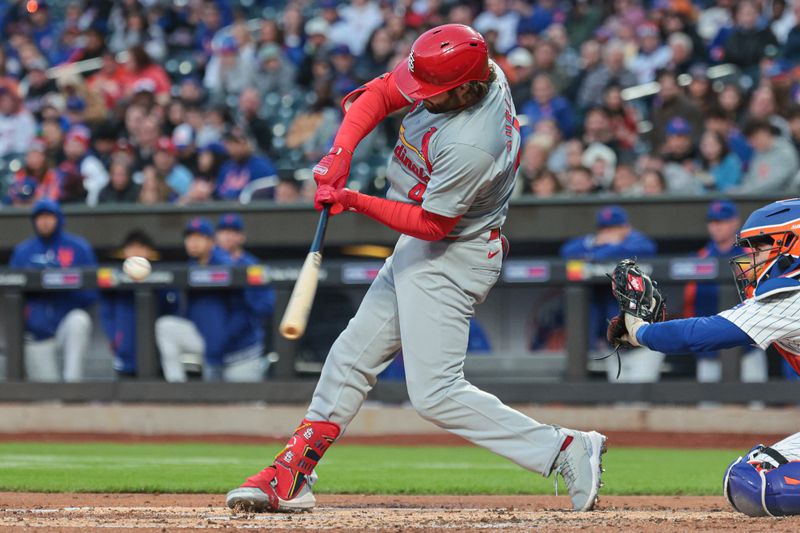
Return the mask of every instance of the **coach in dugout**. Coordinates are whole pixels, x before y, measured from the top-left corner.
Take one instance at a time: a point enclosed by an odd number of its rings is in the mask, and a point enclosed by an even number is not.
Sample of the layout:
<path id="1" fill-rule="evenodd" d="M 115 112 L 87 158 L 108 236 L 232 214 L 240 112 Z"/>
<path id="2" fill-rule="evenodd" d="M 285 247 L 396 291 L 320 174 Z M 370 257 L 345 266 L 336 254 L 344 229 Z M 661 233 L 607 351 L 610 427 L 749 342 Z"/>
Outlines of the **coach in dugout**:
<path id="1" fill-rule="evenodd" d="M 80 381 L 83 375 L 83 363 L 91 335 L 92 322 L 87 309 L 97 300 L 97 292 L 93 290 L 71 290 L 28 294 L 25 307 L 26 336 L 25 345 L 25 369 L 28 379 L 35 381 Z M 93 250 L 85 239 L 64 231 L 64 217 L 58 204 L 50 200 L 40 200 L 32 209 L 32 219 L 35 236 L 14 247 L 9 266 L 18 269 L 58 269 L 97 266 Z M 63 357 L 63 365 L 58 361 Z"/>
<path id="2" fill-rule="evenodd" d="M 163 316 L 156 321 L 155 333 L 165 379 L 171 382 L 180 382 L 188 380 L 182 360 L 184 354 L 203 355 L 203 379 L 207 381 L 260 381 L 264 373 L 264 330 L 262 324 L 264 317 L 273 310 L 269 292 L 262 288 L 243 289 L 202 290 L 188 291 L 184 317 L 174 316 Z M 200 218 L 193 218 L 184 230 L 184 242 L 190 266 L 234 266 L 234 261 L 226 252 L 214 244 L 214 231 L 210 221 Z"/>

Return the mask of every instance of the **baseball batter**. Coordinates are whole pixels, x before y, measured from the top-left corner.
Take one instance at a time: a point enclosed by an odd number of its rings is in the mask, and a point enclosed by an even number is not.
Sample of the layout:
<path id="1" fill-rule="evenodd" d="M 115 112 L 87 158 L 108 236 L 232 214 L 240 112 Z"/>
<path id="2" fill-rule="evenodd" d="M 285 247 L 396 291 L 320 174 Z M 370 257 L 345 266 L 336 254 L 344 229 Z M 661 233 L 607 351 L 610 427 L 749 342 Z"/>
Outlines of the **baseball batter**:
<path id="1" fill-rule="evenodd" d="M 332 215 L 347 210 L 362 213 L 402 233 L 391 256 L 386 261 L 350 323 L 331 348 L 305 419 L 273 464 L 228 494 L 227 505 L 256 511 L 311 509 L 315 502 L 309 486 L 315 465 L 356 414 L 376 379 L 402 346 L 410 400 L 421 416 L 528 469 L 548 477 L 553 471 L 562 474 L 575 510 L 592 510 L 600 487 L 601 455 L 605 450 L 605 437 L 595 432 L 586 433 L 538 423 L 468 383 L 462 374 L 471 316 L 497 280 L 502 266 L 504 242 L 500 229 L 505 219 L 517 169 L 520 138 L 508 84 L 501 70 L 489 60 L 486 43 L 480 34 L 466 26 L 453 24 L 434 28 L 417 38 L 408 57 L 393 72 L 377 78 L 344 99 L 346 115 L 329 154 L 314 168 L 318 187 L 315 202 L 317 209 L 330 204 Z M 403 121 L 387 170 L 390 187 L 385 200 L 344 189 L 353 148 L 388 114 L 408 106 L 412 108 Z"/>
<path id="2" fill-rule="evenodd" d="M 763 349 L 773 346 L 796 371 L 800 373 L 800 222 L 800 199 L 789 199 L 772 203 L 753 212 L 739 231 L 736 245 L 745 249 L 746 253 L 733 257 L 731 263 L 742 303 L 711 317 L 692 318 L 655 323 L 648 323 L 623 309 L 625 327 L 620 332 L 612 322 L 608 337 L 616 344 L 627 343 L 666 353 L 704 352 L 740 346 L 756 345 Z M 755 516 L 800 514 L 800 432 L 769 447 L 760 445 L 752 449 L 744 458 L 740 457 L 729 466 L 724 476 L 724 492 L 733 507 L 746 514 Z M 646 290 L 652 284 L 645 276 L 643 284 L 629 281 L 622 291 L 630 294 L 617 299 L 628 303 L 643 301 L 636 294 Z M 621 333 L 620 339 L 612 338 Z"/>

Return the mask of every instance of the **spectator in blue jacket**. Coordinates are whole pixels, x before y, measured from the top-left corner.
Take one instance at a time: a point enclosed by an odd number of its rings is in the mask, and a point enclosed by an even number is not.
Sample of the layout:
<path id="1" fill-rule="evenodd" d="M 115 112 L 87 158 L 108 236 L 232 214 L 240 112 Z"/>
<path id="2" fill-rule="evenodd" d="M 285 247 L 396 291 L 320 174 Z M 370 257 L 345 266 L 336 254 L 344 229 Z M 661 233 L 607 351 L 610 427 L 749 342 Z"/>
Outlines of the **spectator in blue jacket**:
<path id="1" fill-rule="evenodd" d="M 707 212 L 707 228 L 710 240 L 696 255 L 700 258 L 717 257 L 720 261 L 720 268 L 727 267 L 727 259 L 744 253 L 743 249 L 735 245 L 737 233 L 741 225 L 738 209 L 733 202 L 726 200 L 710 202 Z M 716 315 L 721 309 L 719 301 L 720 285 L 716 282 L 691 282 L 685 285 L 682 317 L 709 316 Z M 766 381 L 767 375 L 767 362 L 766 355 L 761 349 L 752 349 L 741 358 L 741 377 L 743 381 L 750 382 Z M 717 382 L 721 380 L 722 369 L 718 351 L 697 353 L 697 369 L 696 374 L 698 382 Z"/>
<path id="2" fill-rule="evenodd" d="M 626 211 L 619 206 L 610 205 L 601 208 L 596 215 L 596 232 L 569 240 L 562 247 L 560 252 L 561 258 L 613 262 L 625 258 L 634 258 L 641 259 L 655 256 L 657 247 L 654 242 L 641 232 L 632 228 Z M 619 313 L 618 305 L 606 287 L 596 286 L 593 293 L 590 315 L 590 340 L 593 344 L 590 349 L 607 350 L 606 333 L 607 321 Z M 646 349 L 642 350 L 628 350 L 623 360 L 623 370 L 620 379 L 628 381 L 653 381 L 657 380 L 661 362 L 664 356 Z M 616 362 L 609 358 L 608 375 L 611 380 L 616 379 Z"/>
<path id="3" fill-rule="evenodd" d="M 136 358 L 137 347 L 136 340 L 136 312 L 133 290 L 108 290 L 101 293 L 100 312 L 101 324 L 114 353 L 114 368 L 120 378 L 136 376 L 137 369 Z M 136 256 L 145 258 L 153 262 L 160 257 L 150 237 L 142 231 L 134 230 L 127 235 L 120 250 L 120 259 Z M 177 310 L 177 293 L 171 290 L 163 290 L 157 292 L 157 315 L 174 314 Z"/>
<path id="4" fill-rule="evenodd" d="M 166 316 L 157 319 L 155 332 L 165 378 L 171 382 L 187 381 L 182 359 L 185 354 L 203 355 L 203 378 L 207 381 L 260 381 L 264 373 L 263 353 L 264 349 L 264 332 L 260 322 L 264 318 L 255 314 L 242 289 L 207 289 L 188 291 L 184 317 Z M 214 244 L 214 231 L 210 222 L 201 218 L 193 218 L 184 230 L 184 243 L 191 267 L 229 267 L 234 265 L 233 259 L 225 252 Z M 264 310 L 272 307 L 259 302 L 259 309 Z"/>
<path id="5" fill-rule="evenodd" d="M 25 310 L 26 331 L 25 354 L 25 368 L 28 379 L 35 381 L 80 381 L 83 375 L 83 363 L 90 339 L 92 323 L 87 309 L 98 299 L 95 290 L 70 290 L 27 295 Z M 58 204 L 50 200 L 40 200 L 32 209 L 32 220 L 36 236 L 19 244 L 14 248 L 9 266 L 18 269 L 63 269 L 97 266 L 93 250 L 85 239 L 64 231 L 64 217 Z M 63 369 L 59 364 L 59 355 L 63 356 Z"/>
<path id="6" fill-rule="evenodd" d="M 553 82 L 547 74 L 538 74 L 533 80 L 531 87 L 532 99 L 525 103 L 521 110 L 528 120 L 528 124 L 523 128 L 522 133 L 524 137 L 535 129 L 536 125 L 544 119 L 551 119 L 555 121 L 564 139 L 572 138 L 575 127 L 575 121 L 574 112 L 568 100 L 562 96 L 557 95 Z"/>
<path id="7" fill-rule="evenodd" d="M 262 178 L 275 178 L 277 183 L 277 170 L 271 161 L 264 157 L 254 155 L 250 141 L 240 127 L 236 126 L 227 131 L 224 135 L 224 145 L 230 159 L 223 164 L 219 171 L 215 192 L 215 197 L 222 200 L 238 200 L 241 193 L 249 183 Z M 272 194 L 261 193 L 260 198 L 273 198 Z"/>
<path id="8" fill-rule="evenodd" d="M 257 265 L 263 263 L 258 258 L 244 249 L 246 238 L 243 221 L 240 215 L 233 213 L 228 213 L 220 216 L 216 229 L 216 240 L 217 246 L 226 252 L 232 259 L 234 265 L 239 266 Z M 275 293 L 273 288 L 269 286 L 246 288 L 243 292 L 244 306 L 239 306 L 238 311 L 232 319 L 243 322 L 253 322 L 253 327 L 261 329 L 263 325 L 272 315 L 275 302 Z"/>

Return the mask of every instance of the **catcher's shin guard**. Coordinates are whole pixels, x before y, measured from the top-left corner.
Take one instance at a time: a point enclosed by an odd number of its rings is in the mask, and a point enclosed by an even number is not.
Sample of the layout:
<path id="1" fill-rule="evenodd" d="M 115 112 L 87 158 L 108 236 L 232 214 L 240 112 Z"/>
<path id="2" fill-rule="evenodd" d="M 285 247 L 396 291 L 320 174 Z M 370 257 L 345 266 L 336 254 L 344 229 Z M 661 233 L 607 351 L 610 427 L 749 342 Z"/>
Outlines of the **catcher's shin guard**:
<path id="1" fill-rule="evenodd" d="M 258 488 L 267 493 L 273 490 L 281 500 L 290 500 L 295 497 L 305 484 L 315 467 L 326 451 L 339 435 L 341 429 L 337 424 L 325 421 L 315 421 L 303 420 L 285 447 L 276 457 L 273 465 L 248 478 L 242 487 L 253 487 Z"/>
<path id="2" fill-rule="evenodd" d="M 779 516 L 800 514 L 800 461 L 788 461 L 778 452 L 765 446 L 757 446 L 745 457 L 737 459 L 726 470 L 723 487 L 725 496 L 735 509 L 749 516 Z M 771 460 L 763 461 L 764 457 Z"/>

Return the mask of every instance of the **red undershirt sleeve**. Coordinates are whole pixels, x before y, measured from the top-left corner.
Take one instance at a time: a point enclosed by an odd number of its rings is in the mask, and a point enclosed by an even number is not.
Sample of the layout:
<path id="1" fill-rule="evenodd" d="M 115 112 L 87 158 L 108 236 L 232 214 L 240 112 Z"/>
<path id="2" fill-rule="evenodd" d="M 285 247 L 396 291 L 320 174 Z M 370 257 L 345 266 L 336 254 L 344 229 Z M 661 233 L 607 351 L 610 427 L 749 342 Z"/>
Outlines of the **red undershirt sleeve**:
<path id="1" fill-rule="evenodd" d="M 340 198 L 345 208 L 351 208 L 396 231 L 422 240 L 431 241 L 441 240 L 449 234 L 461 218 L 461 215 L 453 218 L 435 214 L 425 210 L 419 205 L 380 198 L 345 189 L 342 189 Z"/>
<path id="2" fill-rule="evenodd" d="M 413 103 L 398 88 L 390 72 L 380 77 L 373 79 L 364 86 L 353 91 L 343 98 L 342 103 L 344 117 L 341 125 L 334 140 L 334 146 L 343 147 L 352 153 L 361 140 L 368 134 L 388 115 Z"/>

